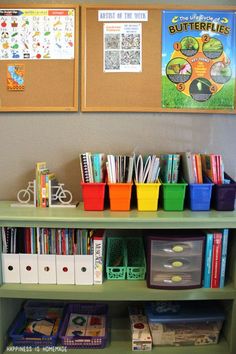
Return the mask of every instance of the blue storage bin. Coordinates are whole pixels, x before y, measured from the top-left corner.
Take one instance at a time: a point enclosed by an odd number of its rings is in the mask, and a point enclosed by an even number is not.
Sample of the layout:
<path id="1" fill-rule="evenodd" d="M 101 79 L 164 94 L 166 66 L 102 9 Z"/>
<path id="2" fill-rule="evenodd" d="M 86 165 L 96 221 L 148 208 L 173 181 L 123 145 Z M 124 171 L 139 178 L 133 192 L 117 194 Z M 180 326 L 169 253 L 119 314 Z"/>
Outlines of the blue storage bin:
<path id="1" fill-rule="evenodd" d="M 14 321 L 10 327 L 8 331 L 9 338 L 12 340 L 14 346 L 25 346 L 38 347 L 55 346 L 56 344 L 60 328 L 62 325 L 62 321 L 64 306 L 64 304 L 56 301 L 54 302 L 27 301 L 24 307 L 17 315 Z M 30 332 L 24 329 L 31 327 L 34 329 L 34 325 L 37 321 L 44 320 L 47 313 L 47 307 L 51 314 L 48 318 L 51 322 L 53 327 L 51 334 L 45 334 L 37 332 L 37 330 Z"/>
<path id="2" fill-rule="evenodd" d="M 211 201 L 212 189 L 213 183 L 206 177 L 204 177 L 204 183 L 198 184 L 192 183 L 194 184 L 189 184 L 188 188 L 189 208 L 193 211 L 206 211 L 210 209 Z"/>
<path id="3" fill-rule="evenodd" d="M 174 302 L 170 301 L 158 301 L 146 304 L 146 313 L 151 332 L 152 333 L 153 345 L 163 346 L 167 345 L 172 346 L 202 345 L 217 344 L 225 316 L 224 312 L 219 303 L 211 301 L 178 301 Z"/>

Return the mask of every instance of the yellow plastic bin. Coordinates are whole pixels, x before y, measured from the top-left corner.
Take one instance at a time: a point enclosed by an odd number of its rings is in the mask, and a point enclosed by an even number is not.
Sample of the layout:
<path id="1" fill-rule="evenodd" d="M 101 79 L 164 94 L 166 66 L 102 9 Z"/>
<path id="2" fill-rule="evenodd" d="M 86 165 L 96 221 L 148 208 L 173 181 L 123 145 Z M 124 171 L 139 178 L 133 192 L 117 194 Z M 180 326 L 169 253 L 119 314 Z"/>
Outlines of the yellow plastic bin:
<path id="1" fill-rule="evenodd" d="M 159 189 L 161 184 L 158 182 L 156 183 L 135 183 L 136 187 L 136 191 L 137 201 L 138 211 L 156 211 L 158 208 L 159 193 Z"/>
<path id="2" fill-rule="evenodd" d="M 162 183 L 162 191 L 163 205 L 163 209 L 167 211 L 182 211 L 184 208 L 184 204 L 186 189 L 187 183 L 183 180 L 179 183 Z"/>
<path id="3" fill-rule="evenodd" d="M 132 187 L 132 183 L 108 183 L 109 190 L 110 208 L 113 211 L 126 211 L 130 210 L 131 195 Z"/>

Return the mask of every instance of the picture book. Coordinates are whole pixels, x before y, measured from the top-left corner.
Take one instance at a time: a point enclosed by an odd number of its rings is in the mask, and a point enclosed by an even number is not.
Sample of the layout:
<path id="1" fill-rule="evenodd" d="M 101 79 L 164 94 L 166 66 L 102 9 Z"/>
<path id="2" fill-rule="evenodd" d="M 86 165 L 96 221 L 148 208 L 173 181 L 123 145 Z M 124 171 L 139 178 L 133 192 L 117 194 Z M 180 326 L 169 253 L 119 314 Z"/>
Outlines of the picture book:
<path id="1" fill-rule="evenodd" d="M 178 154 L 173 154 L 172 157 L 172 166 L 171 177 L 171 181 L 172 183 L 176 183 L 178 182 L 179 174 L 180 157 L 180 155 Z"/>
<path id="2" fill-rule="evenodd" d="M 172 154 L 162 154 L 160 157 L 160 175 L 163 183 L 171 183 L 172 177 Z"/>
<path id="3" fill-rule="evenodd" d="M 181 153 L 181 159 L 183 174 L 183 176 L 186 182 L 190 184 L 192 183 L 196 183 L 195 178 L 193 164 L 192 157 L 192 153 L 189 151 Z"/>
<path id="4" fill-rule="evenodd" d="M 93 247 L 94 267 L 94 284 L 102 284 L 103 282 L 105 258 L 105 231 L 103 230 L 95 230 L 92 236 L 93 242 Z"/>

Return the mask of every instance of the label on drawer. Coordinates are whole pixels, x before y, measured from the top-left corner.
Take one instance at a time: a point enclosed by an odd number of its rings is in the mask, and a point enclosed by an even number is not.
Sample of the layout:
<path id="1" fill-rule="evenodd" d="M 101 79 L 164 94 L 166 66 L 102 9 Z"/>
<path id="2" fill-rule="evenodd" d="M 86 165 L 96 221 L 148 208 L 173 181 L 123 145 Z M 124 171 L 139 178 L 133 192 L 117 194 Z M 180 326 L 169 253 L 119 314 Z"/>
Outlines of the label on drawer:
<path id="1" fill-rule="evenodd" d="M 173 267 L 178 268 L 183 266 L 185 264 L 183 262 L 179 261 L 173 261 L 172 264 Z"/>
<path id="2" fill-rule="evenodd" d="M 172 248 L 173 251 L 177 253 L 183 252 L 184 251 L 184 247 L 181 245 L 174 245 Z"/>

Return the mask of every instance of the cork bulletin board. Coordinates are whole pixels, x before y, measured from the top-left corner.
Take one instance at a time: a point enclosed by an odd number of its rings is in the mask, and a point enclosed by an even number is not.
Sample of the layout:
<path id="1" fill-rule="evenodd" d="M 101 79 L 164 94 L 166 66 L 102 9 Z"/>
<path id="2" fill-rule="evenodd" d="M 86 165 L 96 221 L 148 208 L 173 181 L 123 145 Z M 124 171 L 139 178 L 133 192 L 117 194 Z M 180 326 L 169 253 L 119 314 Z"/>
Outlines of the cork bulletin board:
<path id="1" fill-rule="evenodd" d="M 214 12 L 221 11 L 231 12 L 233 17 L 236 6 L 214 6 L 190 6 L 179 6 L 177 11 L 173 5 L 103 5 L 83 5 L 81 12 L 81 37 L 82 41 L 81 50 L 81 108 L 83 112 L 89 111 L 146 112 L 173 112 L 206 113 L 236 113 L 235 82 L 232 69 L 231 86 L 231 104 L 225 107 L 214 107 L 196 103 L 189 107 L 187 102 L 181 107 L 163 105 L 163 77 L 168 71 L 175 74 L 171 69 L 175 68 L 176 64 L 170 65 L 163 70 L 163 52 L 164 44 L 172 38 L 163 38 L 163 11 L 176 11 L 180 19 L 182 11 L 186 11 L 190 19 L 189 11 L 206 14 L 213 16 Z M 194 92 L 199 86 L 204 93 L 204 87 L 211 86 L 209 96 L 214 95 L 214 90 L 220 90 L 222 85 L 209 84 L 209 80 L 197 78 L 191 87 L 194 99 L 199 97 Z M 122 48 L 132 48 L 133 53 L 123 54 Z M 172 82 L 172 89 L 176 86 L 180 92 L 184 85 L 178 85 Z M 121 38 L 125 38 L 124 42 L 117 43 L 118 33 Z M 201 37 L 199 38 L 201 50 L 202 48 Z M 193 62 L 200 59 L 191 58 Z M 126 65 L 132 62 L 136 65 Z M 172 50 L 179 50 L 173 46 Z M 185 62 L 182 58 L 178 62 Z M 167 93 L 166 97 L 173 97 Z M 232 41 L 234 48 L 236 42 Z M 219 61 L 225 60 L 220 57 Z M 119 49 L 119 44 L 121 49 L 118 55 Z M 192 72 L 192 82 L 194 76 Z M 193 68 L 195 64 L 191 64 Z"/>
<path id="2" fill-rule="evenodd" d="M 79 6 L 69 4 L 65 5 L 59 4 L 39 4 L 35 5 L 17 4 L 17 7 L 9 6 L 5 5 L 0 7 L 0 40 L 1 44 L 0 57 L 0 111 L 78 111 L 78 80 L 79 20 Z"/>

